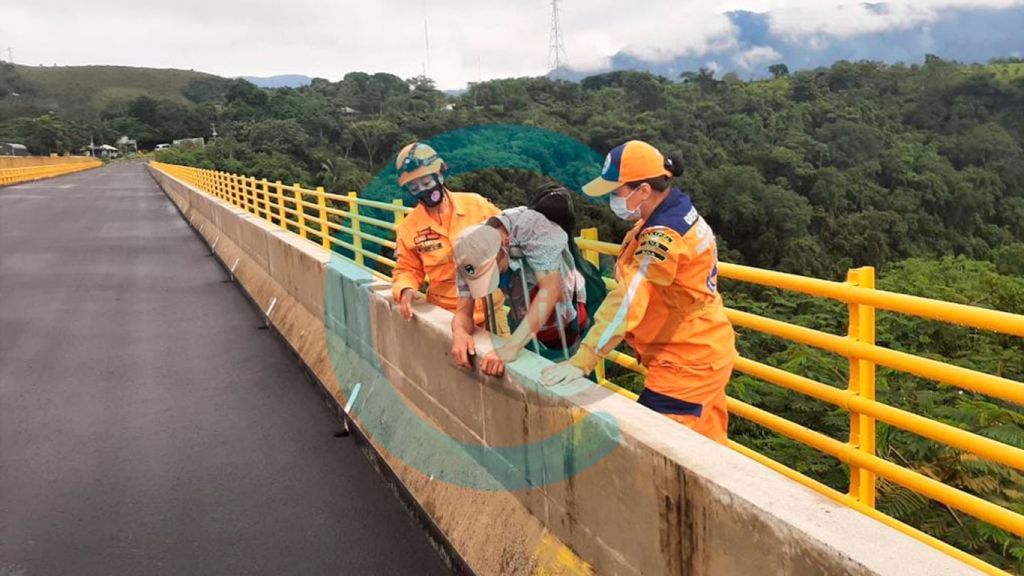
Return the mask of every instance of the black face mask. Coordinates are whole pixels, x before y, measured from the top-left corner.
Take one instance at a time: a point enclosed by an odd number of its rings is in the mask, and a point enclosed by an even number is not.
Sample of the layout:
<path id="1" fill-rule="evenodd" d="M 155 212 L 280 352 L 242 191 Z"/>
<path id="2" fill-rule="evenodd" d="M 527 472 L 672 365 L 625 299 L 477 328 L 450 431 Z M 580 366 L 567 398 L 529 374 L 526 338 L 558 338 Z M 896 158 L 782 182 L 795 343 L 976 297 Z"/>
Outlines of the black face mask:
<path id="1" fill-rule="evenodd" d="M 422 191 L 415 196 L 420 203 L 429 208 L 435 207 L 441 203 L 444 197 L 443 188 L 439 183 L 433 187 L 427 190 Z"/>
<path id="2" fill-rule="evenodd" d="M 409 192 L 412 196 L 416 198 L 418 202 L 429 208 L 435 207 L 442 202 L 444 195 L 444 187 L 440 179 L 434 176 L 434 184 L 431 188 L 420 191 L 416 193 Z"/>

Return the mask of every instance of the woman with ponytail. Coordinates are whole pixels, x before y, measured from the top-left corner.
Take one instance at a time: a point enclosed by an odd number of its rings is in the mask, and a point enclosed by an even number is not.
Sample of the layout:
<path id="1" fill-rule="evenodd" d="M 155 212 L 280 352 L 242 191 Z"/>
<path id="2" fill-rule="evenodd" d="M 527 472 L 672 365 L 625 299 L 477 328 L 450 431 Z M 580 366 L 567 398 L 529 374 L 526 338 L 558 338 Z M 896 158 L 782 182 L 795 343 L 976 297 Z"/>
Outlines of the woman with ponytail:
<path id="1" fill-rule="evenodd" d="M 639 362 L 647 369 L 645 388 L 637 401 L 724 445 L 727 440 L 727 413 L 725 391 L 736 357 L 734 333 L 717 290 L 717 248 L 714 234 L 684 192 L 672 186 L 671 179 L 683 175 L 683 162 L 675 157 L 665 157 L 651 145 L 641 141 L 630 141 L 610 151 L 600 176 L 582 189 L 587 195 L 597 197 L 610 195 L 610 209 L 622 219 L 637 222 L 624 239 L 615 268 L 617 288 L 606 297 L 577 353 L 572 358 L 545 371 L 544 384 L 554 385 L 590 374 L 600 359 L 610 354 L 623 339 L 637 352 Z"/>

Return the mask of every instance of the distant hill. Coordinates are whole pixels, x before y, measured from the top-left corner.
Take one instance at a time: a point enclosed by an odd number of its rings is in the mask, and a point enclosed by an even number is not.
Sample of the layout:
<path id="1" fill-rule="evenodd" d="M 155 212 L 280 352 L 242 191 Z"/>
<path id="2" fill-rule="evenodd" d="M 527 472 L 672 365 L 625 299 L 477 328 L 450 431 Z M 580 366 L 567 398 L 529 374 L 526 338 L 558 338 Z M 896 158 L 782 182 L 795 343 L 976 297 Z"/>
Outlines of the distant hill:
<path id="1" fill-rule="evenodd" d="M 241 78 L 263 88 L 277 88 L 286 87 L 295 88 L 309 85 L 312 81 L 312 78 L 303 75 L 288 74 L 284 75 L 277 75 L 268 77 L 246 76 L 242 76 Z"/>
<path id="2" fill-rule="evenodd" d="M 143 95 L 158 99 L 165 99 L 180 103 L 199 102 L 215 98 L 224 92 L 232 81 L 215 75 L 188 70 L 143 68 L 119 66 L 28 66 L 4 64 L 3 74 L 0 78 L 0 119 L 51 111 L 68 118 L 91 118 L 113 102 L 130 100 Z"/>
<path id="3" fill-rule="evenodd" d="M 732 71 L 742 78 L 763 78 L 769 75 L 768 66 L 784 62 L 792 72 L 827 66 L 838 60 L 858 61 L 863 60 L 910 64 L 923 62 L 927 53 L 965 63 L 985 63 L 996 57 L 1024 57 L 1024 42 L 1021 35 L 1024 28 L 1024 5 L 1011 5 L 1001 8 L 967 7 L 944 9 L 934 18 L 885 27 L 880 21 L 878 29 L 867 29 L 863 33 L 831 34 L 827 31 L 796 35 L 776 26 L 774 19 L 779 14 L 736 11 L 726 13 L 735 31 L 734 41 L 721 43 L 723 47 L 699 53 L 688 52 L 669 59 L 651 60 L 625 49 L 612 57 L 607 70 L 643 70 L 675 79 L 682 73 L 705 67 L 716 72 L 719 78 Z M 598 71 L 580 71 L 569 69 L 553 73 L 560 78 L 579 80 Z M 888 3 L 863 4 L 883 20 L 892 8 Z"/>

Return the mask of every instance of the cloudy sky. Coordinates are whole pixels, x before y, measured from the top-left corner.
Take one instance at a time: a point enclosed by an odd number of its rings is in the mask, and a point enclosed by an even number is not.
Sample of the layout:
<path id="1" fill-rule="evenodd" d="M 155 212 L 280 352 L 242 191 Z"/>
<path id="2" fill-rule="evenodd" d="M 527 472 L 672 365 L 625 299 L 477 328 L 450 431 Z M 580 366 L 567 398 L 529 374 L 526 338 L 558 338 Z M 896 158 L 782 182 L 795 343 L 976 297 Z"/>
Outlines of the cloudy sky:
<path id="1" fill-rule="evenodd" d="M 545 74 L 547 67 L 551 0 L 291 0 L 286 3 L 275 0 L 162 0 L 155 2 L 84 2 L 80 0 L 0 0 L 0 48 L 6 61 L 10 45 L 16 63 L 54 65 L 111 64 L 192 69 L 228 76 L 294 73 L 336 79 L 353 70 L 390 72 L 406 78 L 420 74 L 428 65 L 424 43 L 424 14 L 429 31 L 429 72 L 442 88 L 457 88 L 477 79 Z M 829 1 L 733 0 L 560 0 L 562 28 L 571 67 L 598 71 L 620 50 L 645 60 L 669 60 L 681 55 L 698 56 L 708 50 L 727 48 L 736 41 L 736 31 L 723 12 L 734 10 L 769 12 L 772 33 L 813 46 L 824 37 L 846 37 L 925 24 L 956 8 L 1000 8 L 1023 5 L 1024 0 L 893 0 L 884 11 L 853 3 L 838 7 Z M 752 60 L 766 55 L 751 53 Z"/>

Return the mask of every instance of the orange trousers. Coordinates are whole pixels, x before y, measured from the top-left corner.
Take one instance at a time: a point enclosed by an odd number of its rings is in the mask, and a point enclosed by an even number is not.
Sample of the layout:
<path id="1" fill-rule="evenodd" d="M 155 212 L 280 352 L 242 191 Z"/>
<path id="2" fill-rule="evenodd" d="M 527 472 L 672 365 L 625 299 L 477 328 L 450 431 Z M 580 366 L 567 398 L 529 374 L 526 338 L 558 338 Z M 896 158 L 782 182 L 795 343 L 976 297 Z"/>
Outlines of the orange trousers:
<path id="1" fill-rule="evenodd" d="M 728 414 L 725 391 L 733 369 L 734 360 L 730 359 L 723 365 L 715 366 L 649 365 L 644 390 L 638 401 L 651 408 L 723 445 L 727 443 Z"/>

